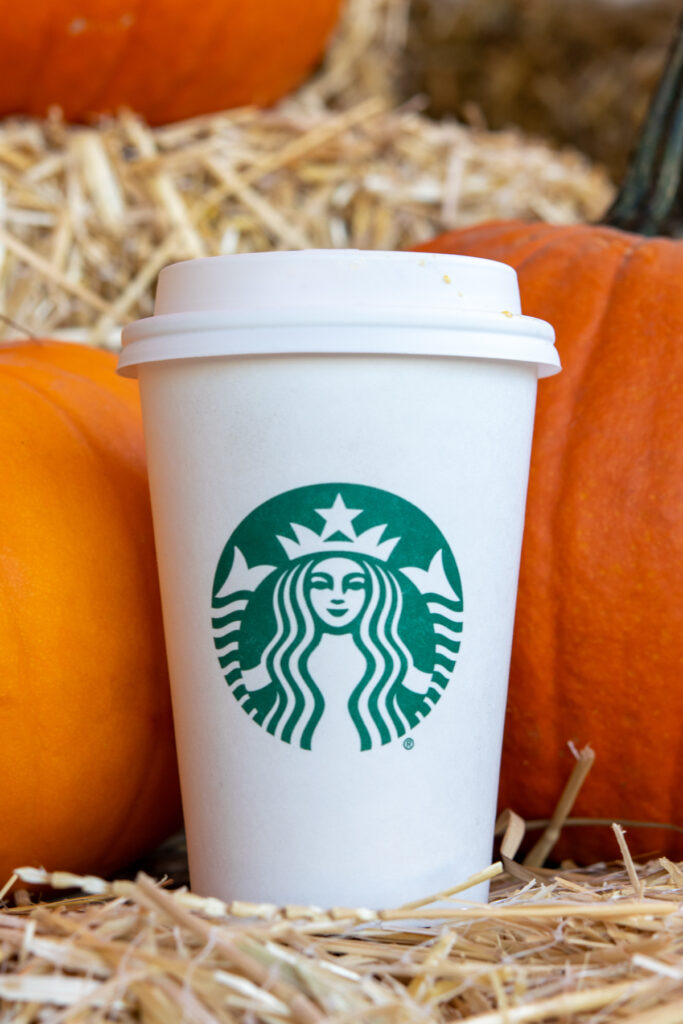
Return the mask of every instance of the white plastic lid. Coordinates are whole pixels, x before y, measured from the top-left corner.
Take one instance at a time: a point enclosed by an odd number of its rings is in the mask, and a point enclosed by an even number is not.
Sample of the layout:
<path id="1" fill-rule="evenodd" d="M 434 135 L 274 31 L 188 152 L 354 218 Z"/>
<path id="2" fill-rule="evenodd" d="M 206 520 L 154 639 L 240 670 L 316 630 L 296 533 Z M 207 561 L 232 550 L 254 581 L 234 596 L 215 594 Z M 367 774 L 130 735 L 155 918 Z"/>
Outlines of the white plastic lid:
<path id="1" fill-rule="evenodd" d="M 348 250 L 306 250 L 302 251 L 240 254 L 184 261 L 164 268 L 159 277 L 154 316 L 134 322 L 123 329 L 119 373 L 134 377 L 139 363 L 225 355 L 316 353 L 367 353 L 463 356 L 536 362 L 541 377 L 561 369 L 551 326 L 544 321 L 522 315 L 516 272 L 504 263 L 456 255 Z M 320 330 L 326 326 L 338 328 L 332 332 Z"/>

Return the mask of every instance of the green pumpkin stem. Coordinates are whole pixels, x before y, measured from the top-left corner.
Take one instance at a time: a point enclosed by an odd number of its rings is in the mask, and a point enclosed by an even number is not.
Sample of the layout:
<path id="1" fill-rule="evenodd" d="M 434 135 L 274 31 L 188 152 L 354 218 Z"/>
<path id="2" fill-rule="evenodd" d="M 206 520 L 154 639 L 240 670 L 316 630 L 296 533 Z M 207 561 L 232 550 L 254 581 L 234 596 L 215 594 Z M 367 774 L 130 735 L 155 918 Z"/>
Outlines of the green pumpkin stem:
<path id="1" fill-rule="evenodd" d="M 661 79 L 655 94 L 630 165 L 616 199 L 603 220 L 605 224 L 649 236 L 659 235 L 680 236 L 683 232 L 683 18 L 680 23 Z"/>

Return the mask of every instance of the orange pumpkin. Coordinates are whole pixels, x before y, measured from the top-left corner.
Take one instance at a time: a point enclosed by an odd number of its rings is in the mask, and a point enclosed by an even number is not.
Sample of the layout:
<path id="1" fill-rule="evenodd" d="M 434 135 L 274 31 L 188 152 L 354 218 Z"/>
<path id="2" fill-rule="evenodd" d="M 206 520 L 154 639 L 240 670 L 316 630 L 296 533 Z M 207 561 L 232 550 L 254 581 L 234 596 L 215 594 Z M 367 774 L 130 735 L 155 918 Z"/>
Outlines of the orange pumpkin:
<path id="1" fill-rule="evenodd" d="M 180 826 L 181 812 L 137 386 L 116 376 L 113 355 L 74 344 L 34 341 L 0 345 L 0 592 L 0 767 L 3 827 L 0 833 L 0 885 L 17 865 L 33 864 L 55 869 L 107 873 L 127 863 Z"/>
<path id="2" fill-rule="evenodd" d="M 125 106 L 140 113 L 153 125 L 240 105 L 269 105 L 298 84 L 318 61 L 337 18 L 340 0 L 207 0 L 199 4 L 181 0 L 153 0 L 143 3 L 126 0 L 39 0 L 19 8 L 8 0 L 0 0 L 0 68 L 0 116 L 19 112 L 43 117 L 52 106 L 59 106 L 68 121 L 82 121 L 95 114 L 115 112 Z"/>
<path id="3" fill-rule="evenodd" d="M 683 242 L 601 226 L 563 227 L 508 221 L 445 234 L 422 248 L 500 260 L 517 269 L 524 312 L 555 325 L 564 372 L 539 387 L 502 768 L 500 801 L 530 819 L 548 818 L 574 760 L 568 744 L 593 745 L 597 759 L 572 813 L 579 818 L 677 824 L 680 831 L 628 828 L 628 842 L 633 853 L 683 853 L 683 522 Z M 665 229 L 680 200 L 680 158 L 672 126 L 683 108 L 680 73 L 683 47 L 679 38 L 627 180 L 609 220 L 649 232 Z M 568 829 L 556 853 L 585 862 L 620 855 L 609 828 Z"/>

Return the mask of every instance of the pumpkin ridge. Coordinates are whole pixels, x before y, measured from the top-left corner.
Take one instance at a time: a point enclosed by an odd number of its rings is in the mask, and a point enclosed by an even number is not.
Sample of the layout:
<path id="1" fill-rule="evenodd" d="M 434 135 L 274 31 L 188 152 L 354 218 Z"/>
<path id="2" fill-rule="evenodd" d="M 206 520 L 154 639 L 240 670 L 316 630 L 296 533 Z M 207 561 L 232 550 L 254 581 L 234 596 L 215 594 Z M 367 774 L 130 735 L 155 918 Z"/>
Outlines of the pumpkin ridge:
<path id="1" fill-rule="evenodd" d="M 307 56 L 306 60 L 292 63 L 291 54 L 296 54 L 298 47 L 316 36 L 327 43 L 335 22 L 330 17 L 330 0 L 308 0 L 305 18 L 299 18 L 299 28 L 295 41 L 290 36 L 291 16 L 283 16 L 283 4 L 281 0 L 276 3 L 272 2 L 268 14 L 268 24 L 274 43 L 268 63 L 268 74 L 264 74 L 265 63 L 262 57 L 247 63 L 242 59 L 242 52 L 233 60 L 234 66 L 223 60 L 218 67 L 215 58 L 216 47 L 211 44 L 207 66 L 208 73 L 215 76 L 220 88 L 224 88 L 227 80 L 222 75 L 223 69 L 230 68 L 230 82 L 240 82 L 236 104 L 243 105 L 251 98 L 252 105 L 263 107 L 271 106 L 279 96 L 292 91 L 314 68 L 320 57 L 311 51 L 310 46 L 304 45 Z M 193 108 L 197 106 L 198 83 L 196 79 L 190 83 L 186 101 Z M 246 40 L 253 33 L 254 25 L 247 19 Z M 339 11 L 339 0 L 333 0 L 331 7 L 334 13 Z M 255 6 L 246 4 L 250 13 Z"/>
<path id="2" fill-rule="evenodd" d="M 638 575 L 647 565 L 642 545 L 635 547 L 626 555 L 627 536 L 617 528 L 614 549 L 609 541 L 608 517 L 622 506 L 613 481 L 605 483 L 615 502 L 613 509 L 605 506 L 601 530 L 593 531 L 577 499 L 578 493 L 572 482 L 579 483 L 588 448 L 586 427 L 588 417 L 598 431 L 603 429 L 604 419 L 594 419 L 606 397 L 601 398 L 599 382 L 604 379 L 607 358 L 612 361 L 619 348 L 619 332 L 607 329 L 621 318 L 638 274 L 634 264 L 645 247 L 653 246 L 652 239 L 629 238 L 629 245 L 624 248 L 608 294 L 609 303 L 602 323 L 595 327 L 593 358 L 585 369 L 599 371 L 600 375 L 583 403 L 579 400 L 580 384 L 571 381 L 578 418 L 573 428 L 574 443 L 563 450 L 573 454 L 574 462 L 566 461 L 563 478 L 569 484 L 565 490 L 570 516 L 561 532 L 555 528 L 556 550 L 568 550 L 565 560 L 574 565 L 577 585 L 583 578 L 583 586 L 573 586 L 574 596 L 584 600 L 591 593 L 594 604 L 584 607 L 584 622 L 592 623 L 592 615 L 606 615 L 615 620 L 615 630 L 602 640 L 603 652 L 596 647 L 602 627 L 586 629 L 582 645 L 589 654 L 584 655 L 586 678 L 593 681 L 591 685 L 615 694 L 614 712 L 621 719 L 620 738 L 630 737 L 630 744 L 638 743 L 637 687 L 630 682 L 629 652 L 635 640 L 618 616 L 616 594 L 620 593 L 627 609 L 633 609 L 636 598 L 632 582 L 612 573 L 611 561 L 621 562 L 630 559 L 632 573 Z M 569 708 L 571 720 L 595 731 L 581 735 L 580 742 L 592 742 L 601 763 L 618 765 L 621 753 L 615 745 L 615 734 L 601 726 L 597 708 L 605 708 L 606 700 L 596 694 L 581 708 L 575 693 L 573 707 Z M 559 613 L 556 619 L 557 645 L 565 657 L 558 667 L 558 678 L 568 679 L 576 669 L 576 626 L 580 610 L 575 605 L 569 614 Z M 631 796 L 627 799 L 654 806 L 655 794 L 652 785 L 652 774 L 641 767 L 641 777 L 636 779 L 622 768 L 619 773 L 623 785 L 628 777 Z M 603 796 L 602 805 L 609 806 L 603 780 L 597 774 L 586 783 L 577 805 L 577 813 L 591 814 Z M 675 817 L 673 775 L 667 780 L 663 766 L 660 770 L 661 796 L 650 816 L 654 823 L 665 814 Z M 651 402 L 638 401 L 635 412 L 641 432 L 651 429 Z M 591 538 L 589 555 L 584 560 L 576 549 L 580 533 L 585 527 Z M 613 408 L 623 408 L 629 397 L 628 392 L 617 392 L 609 400 Z M 616 816 L 623 810 L 625 798 L 615 793 L 611 796 Z M 614 591 L 614 599 L 604 606 L 599 603 L 606 588 Z M 633 385 L 633 378 L 615 376 L 619 384 Z M 627 699 L 622 706 L 617 695 L 624 686 Z M 644 631 L 652 618 L 645 617 L 641 627 Z M 638 509 L 644 507 L 641 495 L 636 501 Z M 651 633 L 647 646 L 657 645 Z M 559 575 L 554 586 L 562 588 L 562 580 Z M 571 547 L 566 549 L 563 542 L 565 534 Z M 599 464 L 594 461 L 593 472 L 600 472 Z M 636 479 L 634 486 L 642 487 L 642 480 Z"/>
<path id="3" fill-rule="evenodd" d="M 547 677 L 545 687 L 553 690 L 557 713 L 553 721 L 546 724 L 556 733 L 556 746 L 558 750 L 566 748 L 568 740 L 578 741 L 581 746 L 592 741 L 592 737 L 577 738 L 566 731 L 560 736 L 557 730 L 565 728 L 566 722 L 573 720 L 571 699 L 557 684 L 567 667 L 563 661 L 566 648 L 565 621 L 566 589 L 563 584 L 564 561 L 556 558 L 540 559 L 536 550 L 534 579 L 538 581 L 539 565 L 546 565 L 544 600 L 552 602 L 551 608 L 544 604 L 544 615 L 556 624 L 551 649 L 545 649 L 544 673 Z M 542 523 L 544 543 L 552 550 L 563 550 L 565 528 L 563 520 L 568 491 L 573 489 L 574 478 L 568 473 L 568 467 L 575 455 L 563 444 L 559 461 L 552 471 L 559 484 L 552 495 L 552 508 L 548 508 Z M 561 250 L 566 273 L 577 259 L 577 241 L 583 239 L 588 249 L 592 238 L 582 224 L 548 235 L 543 245 L 537 246 L 516 266 L 523 276 L 537 264 L 547 261 L 549 250 Z M 599 313 L 581 331 L 580 346 L 573 344 L 578 340 L 575 335 L 570 338 L 572 367 L 575 368 L 577 348 L 582 354 L 582 365 L 573 387 L 573 393 L 581 389 L 581 381 L 590 371 L 593 361 L 592 339 L 608 314 L 610 301 L 609 294 L 601 293 Z M 575 406 L 571 402 L 566 409 L 561 431 L 566 434 L 576 413 Z M 564 335 L 558 337 L 558 349 L 564 362 L 563 344 Z M 521 570 L 524 575 L 521 588 L 522 595 L 526 588 L 525 561 Z M 618 276 L 620 264 L 616 263 L 612 272 L 612 282 Z M 534 524 L 528 524 L 530 537 Z M 538 547 L 538 540 L 534 540 L 532 547 Z M 527 671 L 533 671 L 533 666 L 527 666 Z M 539 520 L 534 525 L 539 529 Z"/>
<path id="4" fill-rule="evenodd" d="M 51 415 L 58 417 L 69 431 L 78 437 L 79 441 L 84 442 L 88 451 L 99 465 L 104 461 L 95 446 L 92 445 L 80 426 L 69 413 L 58 403 L 52 400 L 49 394 L 29 381 L 24 380 L 21 376 L 13 374 L 5 374 L 5 378 L 12 377 L 12 385 L 18 385 L 35 396 Z M 108 476 L 105 464 L 100 479 L 107 481 L 108 490 L 112 493 L 116 493 L 117 488 L 109 484 Z M 122 510 L 121 515 L 121 523 L 127 528 L 127 517 Z M 16 622 L 21 623 L 21 615 Z"/>
<path id="5" fill-rule="evenodd" d="M 125 503 L 122 490 L 114 485 L 110 478 L 108 462 L 113 458 L 118 462 L 122 457 L 120 452 L 98 446 L 85 426 L 78 421 L 77 417 L 57 400 L 59 396 L 43 389 L 15 373 L 7 374 L 47 402 L 53 412 L 58 412 L 63 420 L 86 447 L 101 468 L 102 480 L 105 481 L 108 494 L 108 510 L 112 512 L 116 508 L 116 513 L 128 542 L 129 555 L 134 553 L 134 571 L 141 580 L 149 580 L 150 571 L 156 573 L 156 554 L 153 541 L 147 542 L 143 531 L 133 529 L 131 523 L 130 506 Z M 94 385 L 108 400 L 117 398 L 100 385 Z M 158 624 L 159 634 L 163 635 L 160 607 Z M 152 536 L 152 527 L 150 518 L 149 535 Z M 147 586 L 148 601 L 152 595 Z M 141 785 L 140 789 L 144 792 L 147 786 Z M 75 375 L 80 381 L 85 379 L 79 375 Z M 135 502 L 139 498 L 135 493 Z"/>
<path id="6" fill-rule="evenodd" d="M 46 65 L 48 55 L 54 42 L 55 26 L 54 10 L 47 15 L 47 27 L 43 35 L 43 45 L 35 58 L 32 71 L 26 80 L 25 85 L 26 89 L 24 95 L 25 99 L 21 107 L 27 111 L 32 112 L 35 98 L 35 92 L 37 83 L 40 77 L 41 71 Z"/>
<path id="7" fill-rule="evenodd" d="M 63 377 L 79 381 L 82 386 L 96 386 L 117 401 L 141 426 L 141 414 L 137 387 L 128 388 L 132 382 L 119 377 L 115 372 L 115 358 L 112 353 L 95 347 L 75 343 L 37 339 L 20 342 L 0 342 L 0 373 L 5 368 L 9 374 L 16 367 L 42 369 L 46 367 Z M 139 445 L 141 451 L 144 445 L 141 439 Z"/>
<path id="8" fill-rule="evenodd" d="M 145 749 L 145 759 L 140 758 L 137 762 L 135 774 L 131 774 L 130 763 L 126 769 L 126 787 L 136 795 L 136 803 L 131 807 L 122 801 L 117 801 L 116 814 L 112 814 L 110 825 L 106 832 L 102 826 L 99 830 L 98 845 L 93 855 L 103 866 L 102 871 L 109 871 L 109 864 L 113 870 L 117 865 L 111 861 L 111 850 L 116 846 L 118 837 L 123 833 L 132 818 L 137 818 L 136 826 L 139 834 L 148 824 L 143 815 L 142 822 L 136 806 L 141 798 L 145 798 L 148 793 L 159 793 L 158 778 L 163 769 L 164 753 L 157 743 L 149 743 Z M 148 843 L 152 845 L 159 840 L 158 827 L 151 834 Z M 171 799 L 169 806 L 174 805 Z M 166 811 L 165 817 L 170 817 Z"/>
<path id="9" fill-rule="evenodd" d="M 553 244 L 555 237 L 551 226 L 540 222 L 530 225 L 520 220 L 501 221 L 486 224 L 481 227 L 476 226 L 457 232 L 459 249 L 469 255 L 472 246 L 477 249 L 488 244 L 489 239 L 495 239 L 496 246 L 500 246 L 505 255 L 496 255 L 490 254 L 488 258 L 501 260 L 514 268 L 525 258 L 527 246 L 532 246 L 530 253 L 547 244 Z M 535 232 L 533 242 L 526 241 L 518 245 L 517 239 L 520 231 L 531 229 Z M 417 247 L 417 251 L 443 251 L 440 247 L 434 248 L 430 242 Z M 439 237 L 436 241 L 445 240 L 457 233 L 448 233 Z M 515 247 L 511 252 L 511 245 Z"/>
<path id="10" fill-rule="evenodd" d="M 53 105 L 48 99 L 52 92 L 50 81 L 60 81 L 63 66 L 68 65 L 68 58 L 82 60 L 81 52 L 64 54 L 65 34 L 67 49 L 72 32 L 64 9 L 70 10 L 68 0 L 62 0 L 58 5 L 62 10 L 52 11 L 51 32 L 47 34 L 47 41 L 43 50 L 53 58 L 41 61 L 40 67 L 45 70 L 33 79 L 35 86 L 29 95 L 29 104 L 26 108 L 35 116 L 45 117 L 47 107 Z M 73 94 L 64 100 L 65 93 L 58 103 L 67 121 L 75 119 L 82 119 L 82 111 L 94 111 L 89 96 L 100 94 L 109 82 L 109 75 L 103 65 L 107 63 L 108 54 L 112 45 L 106 38 L 106 30 L 100 27 L 90 41 L 90 47 L 96 50 L 100 59 L 85 61 L 88 65 L 88 74 L 83 76 L 91 88 L 89 92 L 82 81 L 79 92 L 73 87 Z M 114 57 L 113 62 L 118 70 L 127 58 L 127 45 L 125 40 L 120 42 L 121 57 Z M 83 21 L 108 21 L 99 17 L 96 8 L 83 15 Z M 80 19 L 76 7 L 70 22 Z M 95 73 L 98 81 L 92 82 Z"/>
<path id="11" fill-rule="evenodd" d="M 189 68 L 171 82 L 167 82 L 167 91 L 160 99 L 157 105 L 169 105 L 169 96 L 173 103 L 182 105 L 183 97 L 192 85 L 193 76 L 197 73 Z M 212 31 L 213 27 L 210 23 L 204 31 L 204 39 L 200 50 L 195 46 L 195 62 L 203 67 L 206 61 L 207 56 L 210 55 L 215 45 L 215 37 Z M 150 111 L 150 119 L 155 122 L 154 107 Z"/>
<path id="12" fill-rule="evenodd" d="M 541 751 L 550 738 L 543 733 L 556 734 L 555 750 L 565 749 L 568 738 L 581 745 L 590 740 L 594 745 L 599 732 L 576 736 L 574 729 L 586 717 L 577 713 L 574 688 L 561 686 L 559 681 L 576 673 L 576 635 L 568 630 L 566 581 L 567 547 L 575 544 L 572 524 L 566 522 L 565 504 L 574 505 L 577 477 L 567 469 L 576 455 L 561 439 L 572 434 L 572 420 L 576 414 L 575 396 L 581 388 L 580 380 L 595 366 L 592 347 L 594 339 L 610 314 L 611 290 L 608 297 L 598 273 L 593 289 L 590 324 L 583 323 L 577 333 L 576 310 L 558 323 L 558 347 L 564 363 L 572 368 L 571 396 L 562 380 L 565 398 L 552 398 L 543 391 L 539 394 L 540 430 L 536 453 L 532 452 L 532 469 L 525 555 L 522 559 L 516 653 L 513 657 L 510 721 L 518 723 L 508 731 L 508 769 L 518 739 L 533 728 L 542 730 L 537 740 Z M 590 242 L 595 240 L 595 230 L 580 226 L 571 233 L 573 244 L 568 244 L 566 231 L 554 232 L 555 244 L 539 249 L 519 265 L 523 304 L 531 314 L 550 318 L 547 301 L 537 294 L 542 279 L 543 296 L 553 295 L 553 278 L 571 279 L 573 265 L 584 266 L 584 278 L 590 278 Z M 623 264 L 623 252 L 632 253 L 639 249 L 625 233 L 611 231 L 604 244 L 612 249 L 610 280 L 616 282 Z M 546 727 L 534 726 L 527 717 L 522 698 L 518 712 L 517 695 L 528 688 L 542 694 L 554 693 L 552 699 L 544 697 Z M 534 621 L 526 621 L 528 601 L 542 619 L 554 623 L 553 630 L 544 638 L 541 662 L 529 661 L 530 650 L 538 649 L 539 639 L 533 640 Z M 554 248 L 563 259 L 558 265 L 553 259 L 544 279 L 532 278 L 536 289 L 530 299 L 541 308 L 529 308 L 529 296 L 525 299 L 525 284 L 537 266 L 540 270 Z M 553 486 L 545 498 L 537 469 L 551 458 Z M 561 307 L 572 300 L 558 291 L 556 300 Z M 553 409 L 550 435 L 543 412 Z M 563 784 L 558 762 L 556 792 Z M 578 376 L 575 371 L 579 354 L 583 365 Z M 540 806 L 533 809 L 534 816 L 542 816 L 544 809 Z M 583 238 L 587 245 L 579 246 L 576 238 Z M 561 462 L 552 453 L 557 447 Z M 539 505 L 545 510 L 542 516 L 538 514 Z M 574 282 L 580 291 L 580 280 Z"/>
<path id="13" fill-rule="evenodd" d="M 29 645 L 26 641 L 26 637 L 30 630 L 30 626 L 19 604 L 18 587 L 9 585 L 5 583 L 2 594 L 2 611 L 8 622 L 12 622 L 12 641 L 19 647 L 25 663 L 29 658 Z M 11 684 L 7 684 L 9 689 L 4 689 L 6 675 L 4 671 L 0 679 L 0 713 L 9 706 L 12 711 L 11 696 Z M 5 567 L 9 559 L 0 550 L 0 570 L 6 582 L 6 571 Z M 37 757 L 43 757 L 43 752 L 41 748 L 36 753 Z M 3 651 L 3 664 L 6 665 L 6 651 Z M 2 631 L 2 619 L 0 619 L 0 635 Z M 15 559 L 10 556 L 14 565 Z"/>
<path id="14" fill-rule="evenodd" d="M 113 449 L 100 447 L 94 442 L 90 433 L 78 420 L 68 407 L 62 404 L 59 393 L 42 388 L 35 381 L 29 380 L 21 373 L 21 368 L 5 364 L 3 368 L 5 376 L 17 381 L 23 386 L 41 397 L 49 404 L 52 409 L 57 410 L 74 431 L 96 457 L 98 462 L 106 462 L 106 452 L 112 453 Z M 77 374 L 71 374 L 67 370 L 62 376 L 71 375 L 83 383 L 96 388 L 108 401 L 112 400 L 117 401 L 116 396 L 110 393 L 103 387 L 90 379 Z"/>
<path id="15" fill-rule="evenodd" d="M 621 260 L 615 265 L 609 283 L 602 281 L 603 301 L 600 313 L 582 333 L 586 340 L 582 347 L 585 357 L 574 381 L 573 394 L 579 396 L 595 365 L 595 359 L 601 359 L 600 351 L 592 344 L 593 339 L 602 337 L 604 327 L 610 321 L 619 281 L 627 272 L 626 268 L 644 240 L 632 239 L 621 255 Z M 562 584 L 562 566 L 553 560 L 553 591 L 558 605 L 553 610 L 557 632 L 556 657 L 553 664 L 554 678 L 559 678 L 565 671 L 571 671 L 571 666 L 557 662 L 563 652 L 572 651 L 574 638 L 564 609 L 567 599 L 566 589 Z M 572 446 L 564 445 L 560 464 L 559 479 L 565 483 L 558 495 L 551 517 L 551 528 L 554 538 L 560 538 L 566 532 L 562 522 L 565 501 L 569 491 L 570 499 L 574 489 L 575 475 L 572 471 L 576 454 Z M 580 744 L 590 743 L 595 748 L 595 737 L 585 736 L 580 738 Z M 572 351 L 572 363 L 576 363 L 576 346 Z M 581 259 L 580 252 L 574 254 L 574 259 Z M 574 406 L 574 418 L 578 414 Z M 563 547 L 560 539 L 558 547 Z"/>
<path id="16" fill-rule="evenodd" d="M 613 289 L 620 275 L 622 262 L 615 264 L 608 285 L 602 281 L 602 307 L 590 324 L 585 326 L 581 346 L 572 345 L 572 365 L 576 363 L 576 348 L 580 348 L 583 358 L 574 382 L 574 394 L 580 393 L 594 366 L 595 352 L 592 342 L 593 338 L 599 337 L 603 326 L 609 318 L 613 299 Z M 554 598 L 553 618 L 557 625 L 557 641 L 554 646 L 552 666 L 553 680 L 557 680 L 566 666 L 561 666 L 563 652 L 572 648 L 571 637 L 566 637 L 567 619 L 564 613 L 568 594 L 563 584 L 563 566 L 554 558 L 551 563 L 552 569 L 551 592 Z M 566 532 L 562 522 L 567 489 L 573 489 L 574 476 L 570 471 L 575 455 L 571 446 L 564 444 L 558 470 L 558 478 L 563 485 L 557 491 L 554 506 L 549 515 L 549 527 L 552 537 L 557 538 Z M 594 736 L 579 739 L 582 746 L 588 743 L 594 744 Z M 569 261 L 573 263 L 577 255 L 569 253 Z M 585 235 L 586 242 L 590 244 L 590 236 Z M 576 410 L 574 406 L 572 418 L 576 418 Z"/>
<path id="17" fill-rule="evenodd" d="M 117 59 L 113 63 L 107 74 L 102 78 L 94 95 L 87 104 L 90 109 L 101 109 L 102 101 L 120 73 L 122 69 L 129 62 L 129 48 L 135 47 L 135 33 L 137 28 L 139 33 L 139 20 L 138 15 L 143 5 L 143 0 L 138 0 L 137 6 L 132 25 L 132 31 L 129 30 L 127 38 L 120 48 L 120 52 Z M 116 109 L 113 105 L 110 112 L 116 113 Z"/>
<path id="18" fill-rule="evenodd" d="M 588 241 L 590 228 L 584 224 L 571 224 L 558 226 L 546 225 L 550 229 L 543 234 L 523 243 L 518 251 L 511 254 L 513 262 L 509 263 L 516 270 L 533 262 L 542 262 L 546 259 L 548 252 L 560 246 L 569 247 L 584 238 Z M 530 225 L 520 225 L 521 230 L 529 229 Z M 523 285 L 520 281 L 520 290 Z M 504 261 L 507 261 L 507 253 Z"/>
<path id="19" fill-rule="evenodd" d="M 58 39 L 58 31 L 57 24 L 58 16 L 53 7 L 48 18 L 48 26 L 44 36 L 44 43 L 38 60 L 35 65 L 35 72 L 31 77 L 28 83 L 28 101 L 26 105 L 26 111 L 39 116 L 39 111 L 37 99 L 40 92 L 41 84 L 45 78 L 45 69 L 50 67 L 49 56 L 52 52 Z"/>
<path id="20" fill-rule="evenodd" d="M 102 480 L 106 481 L 107 490 L 113 497 L 112 505 L 116 507 L 118 515 L 133 546 L 136 554 L 136 562 L 142 579 L 146 576 L 146 564 L 149 560 L 149 552 L 141 543 L 138 532 L 130 528 L 128 510 L 121 500 L 121 491 L 110 482 L 106 451 L 94 443 L 89 433 L 71 412 L 58 401 L 58 396 L 40 387 L 33 382 L 25 379 L 20 373 L 13 372 L 3 374 L 35 395 L 47 406 L 53 415 L 57 414 L 71 431 L 89 451 L 102 470 Z M 100 391 L 105 392 L 105 388 L 99 388 Z"/>
<path id="21" fill-rule="evenodd" d="M 107 450 L 111 455 L 111 450 L 103 449 L 93 442 L 91 435 L 70 410 L 58 401 L 59 396 L 55 395 L 23 377 L 20 373 L 13 372 L 4 374 L 46 403 L 52 414 L 57 414 L 90 453 L 102 470 L 102 480 L 106 481 L 107 491 L 113 497 L 108 507 L 114 506 L 127 535 L 134 548 L 140 577 L 144 579 L 147 573 L 147 564 L 149 560 L 149 550 L 142 544 L 138 531 L 130 529 L 129 511 L 121 501 L 121 491 L 110 482 L 107 461 Z M 98 388 L 102 392 L 106 394 L 105 388 Z"/>
<path id="22" fill-rule="evenodd" d="M 169 96 L 173 104 L 181 106 L 181 116 L 183 104 L 187 104 L 188 93 L 190 97 L 190 106 L 193 106 L 191 98 L 192 90 L 196 85 L 196 72 L 188 68 L 171 83 L 167 83 L 167 91 L 158 101 L 156 106 L 169 106 Z M 194 49 L 195 63 L 204 68 L 208 67 L 216 45 L 216 35 L 220 19 L 214 19 L 205 26 L 202 33 L 203 37 L 201 47 L 196 44 Z M 154 124 L 156 120 L 154 104 L 149 110 L 150 119 Z M 264 106 L 257 98 L 256 105 Z M 242 102 L 240 98 L 237 105 L 241 106 Z"/>
<path id="23" fill-rule="evenodd" d="M 150 124 L 163 123 L 164 118 L 159 119 L 155 116 L 154 109 L 159 106 L 168 109 L 178 102 L 178 95 L 182 91 L 184 83 L 196 73 L 196 66 L 201 63 L 198 58 L 198 51 L 195 45 L 193 52 L 194 65 L 173 75 L 171 62 L 166 66 L 165 81 L 165 91 L 160 94 L 154 104 L 146 109 L 145 120 Z M 129 58 L 125 49 L 121 57 L 97 94 L 93 102 L 88 105 L 94 109 L 99 109 L 104 106 L 107 93 L 111 91 L 118 91 L 118 85 L 116 77 L 126 70 Z M 129 41 L 128 46 L 133 47 L 139 46 L 137 39 L 143 32 L 142 19 L 137 18 L 135 24 L 137 35 L 133 34 Z M 215 43 L 215 37 L 210 28 L 204 30 L 205 40 L 205 48 L 202 53 L 208 52 Z M 138 13 L 144 8 L 144 3 L 138 3 Z M 107 104 L 107 108 L 114 109 L 116 104 Z"/>
<path id="24" fill-rule="evenodd" d="M 516 270 L 523 264 L 540 259 L 544 260 L 549 249 L 555 248 L 559 242 L 565 244 L 584 234 L 586 229 L 585 225 L 566 225 L 561 227 L 561 239 L 555 231 L 550 231 L 534 238 L 532 242 L 526 242 L 520 246 L 520 251 L 511 254 L 511 259 L 516 262 L 510 264 Z"/>

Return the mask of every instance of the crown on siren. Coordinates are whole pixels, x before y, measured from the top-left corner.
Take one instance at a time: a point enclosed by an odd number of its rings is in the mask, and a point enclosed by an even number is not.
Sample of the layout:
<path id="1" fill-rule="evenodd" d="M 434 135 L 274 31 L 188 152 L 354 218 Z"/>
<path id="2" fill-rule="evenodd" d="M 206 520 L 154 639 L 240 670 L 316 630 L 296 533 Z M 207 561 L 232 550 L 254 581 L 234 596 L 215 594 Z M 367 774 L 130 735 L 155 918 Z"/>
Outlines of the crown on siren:
<path id="1" fill-rule="evenodd" d="M 390 556 L 400 537 L 381 540 L 387 524 L 374 526 L 357 535 L 352 521 L 364 510 L 347 508 L 341 494 L 337 494 L 332 506 L 327 509 L 315 509 L 316 513 L 326 521 L 321 533 L 297 523 L 289 523 L 296 538 L 295 540 L 278 535 L 278 539 L 290 560 L 307 555 L 323 553 L 342 552 L 367 555 L 385 562 Z"/>

